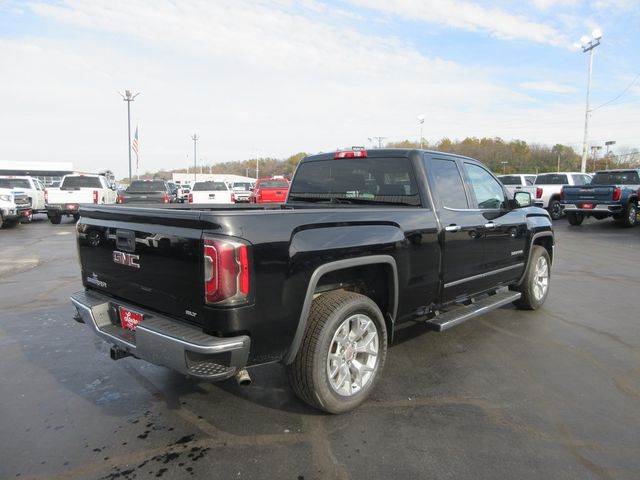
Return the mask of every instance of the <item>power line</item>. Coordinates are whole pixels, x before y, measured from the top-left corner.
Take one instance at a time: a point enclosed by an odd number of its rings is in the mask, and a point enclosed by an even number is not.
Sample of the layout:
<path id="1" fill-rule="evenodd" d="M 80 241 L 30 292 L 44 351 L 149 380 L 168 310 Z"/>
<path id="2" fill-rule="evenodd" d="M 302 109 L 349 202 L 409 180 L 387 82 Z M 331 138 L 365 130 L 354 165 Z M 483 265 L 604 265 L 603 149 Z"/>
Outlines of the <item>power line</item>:
<path id="1" fill-rule="evenodd" d="M 640 77 L 640 72 L 623 91 L 618 95 L 612 99 L 592 109 L 591 111 L 594 111 L 600 108 L 613 102 L 619 98 L 627 92 Z"/>

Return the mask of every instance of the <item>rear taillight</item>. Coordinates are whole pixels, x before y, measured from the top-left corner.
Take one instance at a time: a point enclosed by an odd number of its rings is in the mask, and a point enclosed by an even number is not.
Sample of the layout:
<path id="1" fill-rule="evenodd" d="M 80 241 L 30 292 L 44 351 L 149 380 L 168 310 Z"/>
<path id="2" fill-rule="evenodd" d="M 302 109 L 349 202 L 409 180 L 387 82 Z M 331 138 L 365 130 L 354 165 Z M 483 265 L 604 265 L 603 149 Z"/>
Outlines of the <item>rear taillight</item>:
<path id="1" fill-rule="evenodd" d="M 235 241 L 206 238 L 203 246 L 204 268 L 204 288 L 205 302 L 209 304 L 224 305 L 245 303 L 249 300 L 250 288 L 250 274 L 248 245 Z"/>
<path id="2" fill-rule="evenodd" d="M 49 191 L 45 190 L 44 195 L 45 203 L 48 203 L 48 192 Z"/>
<path id="3" fill-rule="evenodd" d="M 93 193 L 93 203 L 96 204 L 98 203 L 98 198 L 99 192 L 96 190 L 94 190 Z"/>
<path id="4" fill-rule="evenodd" d="M 353 158 L 366 158 L 367 156 L 367 151 L 365 150 L 354 150 L 350 151 L 344 151 L 336 152 L 334 155 L 334 159 Z"/>
<path id="5" fill-rule="evenodd" d="M 165 193 L 163 196 L 163 203 L 169 203 L 169 198 L 168 194 Z"/>
<path id="6" fill-rule="evenodd" d="M 615 187 L 613 191 L 613 201 L 619 201 L 621 198 L 621 188 L 619 187 Z"/>
<path id="7" fill-rule="evenodd" d="M 117 203 L 122 204 L 124 203 L 124 198 L 122 194 L 119 194 L 117 198 Z"/>
<path id="8" fill-rule="evenodd" d="M 562 201 L 564 200 L 564 187 L 562 187 L 559 194 L 559 200 Z"/>
<path id="9" fill-rule="evenodd" d="M 232 204 L 233 203 L 235 202 L 235 194 L 232 192 L 230 196 L 230 200 Z"/>
<path id="10" fill-rule="evenodd" d="M 541 187 L 537 187 L 536 190 L 536 197 L 537 199 L 541 199 L 543 194 L 543 189 Z"/>
<path id="11" fill-rule="evenodd" d="M 191 194 L 188 194 L 188 203 L 193 203 L 193 194 L 189 193 Z"/>

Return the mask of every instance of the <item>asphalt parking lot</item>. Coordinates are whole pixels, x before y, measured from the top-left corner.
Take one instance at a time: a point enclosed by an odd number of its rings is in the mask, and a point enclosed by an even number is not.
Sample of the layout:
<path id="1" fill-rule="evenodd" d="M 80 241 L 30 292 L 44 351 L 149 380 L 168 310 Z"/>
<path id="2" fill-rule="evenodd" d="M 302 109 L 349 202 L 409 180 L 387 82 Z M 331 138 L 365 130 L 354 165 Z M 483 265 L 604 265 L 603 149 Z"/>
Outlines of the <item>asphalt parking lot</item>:
<path id="1" fill-rule="evenodd" d="M 640 308 L 640 228 L 623 229 L 611 221 L 586 220 L 582 227 L 569 227 L 565 219 L 556 222 L 556 257 L 548 301 L 538 312 L 522 312 L 508 306 L 440 334 L 418 325 L 403 330 L 390 350 L 383 376 L 371 398 L 359 410 L 339 416 L 322 415 L 304 405 L 291 393 L 281 364 L 252 369 L 253 386 L 241 389 L 231 380 L 216 384 L 202 383 L 128 357 L 115 363 L 109 359 L 108 345 L 97 339 L 86 326 L 74 322 L 69 295 L 81 288 L 72 221 L 53 226 L 41 214 L 29 225 L 0 230 L 0 478 L 43 479 L 263 478 L 278 479 L 442 479 L 548 478 L 559 479 L 635 479 L 640 478 Z"/>

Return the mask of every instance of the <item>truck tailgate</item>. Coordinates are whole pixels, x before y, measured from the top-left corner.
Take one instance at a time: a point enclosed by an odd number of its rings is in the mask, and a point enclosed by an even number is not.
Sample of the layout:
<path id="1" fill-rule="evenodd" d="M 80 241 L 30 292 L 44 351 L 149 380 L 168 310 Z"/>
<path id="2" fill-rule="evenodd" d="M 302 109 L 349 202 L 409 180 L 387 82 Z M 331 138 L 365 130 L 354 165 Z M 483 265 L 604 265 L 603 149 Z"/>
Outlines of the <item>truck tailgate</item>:
<path id="1" fill-rule="evenodd" d="M 140 209 L 129 207 L 117 207 L 112 209 L 86 208 L 81 210 L 81 218 L 77 226 L 79 252 L 83 284 L 87 287 L 95 289 L 135 305 L 162 312 L 198 324 L 203 304 L 203 287 L 201 257 L 201 237 L 202 227 L 199 212 L 171 210 L 171 219 L 160 209 Z"/>
<path id="2" fill-rule="evenodd" d="M 48 193 L 47 203 L 52 204 L 64 204 L 68 203 L 73 204 L 93 204 L 94 202 L 93 197 L 95 189 L 50 189 Z"/>
<path id="3" fill-rule="evenodd" d="M 563 200 L 565 203 L 570 202 L 578 202 L 583 201 L 598 204 L 596 203 L 608 202 L 612 201 L 613 197 L 614 186 L 565 186 L 563 190 Z"/>

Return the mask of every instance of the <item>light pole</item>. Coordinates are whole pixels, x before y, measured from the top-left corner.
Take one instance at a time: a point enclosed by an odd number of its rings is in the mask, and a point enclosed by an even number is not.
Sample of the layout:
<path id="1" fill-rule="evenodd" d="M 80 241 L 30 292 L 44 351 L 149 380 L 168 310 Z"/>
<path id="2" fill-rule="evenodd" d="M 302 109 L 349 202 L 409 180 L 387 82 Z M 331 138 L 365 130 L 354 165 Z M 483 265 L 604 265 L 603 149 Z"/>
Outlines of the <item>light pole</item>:
<path id="1" fill-rule="evenodd" d="M 191 137 L 192 141 L 193 139 L 194 147 L 194 185 L 197 180 L 197 150 L 196 143 L 199 139 L 199 137 L 195 134 L 194 133 Z"/>
<path id="2" fill-rule="evenodd" d="M 591 146 L 593 161 L 593 167 L 594 173 L 596 170 L 596 164 L 597 156 L 597 152 L 602 149 L 602 146 L 597 146 L 593 145 L 595 146 Z"/>
<path id="3" fill-rule="evenodd" d="M 131 158 L 131 136 L 130 107 L 130 103 L 141 93 L 139 92 L 134 95 L 133 96 L 131 90 L 125 90 L 125 94 L 120 94 L 123 99 L 123 101 L 127 102 L 127 108 L 128 130 L 128 162 L 129 172 L 129 182 L 130 184 L 132 179 Z"/>
<path id="4" fill-rule="evenodd" d="M 420 149 L 424 148 L 423 147 L 423 126 L 425 119 L 425 118 L 424 114 L 420 114 L 418 117 L 419 124 L 420 128 L 419 127 L 420 133 Z"/>
<path id="5" fill-rule="evenodd" d="M 592 37 L 584 36 L 580 39 L 580 43 L 576 45 L 582 48 L 583 53 L 589 52 L 588 81 L 587 85 L 585 119 L 583 143 L 583 150 L 581 166 L 581 172 L 585 174 L 587 163 L 587 152 L 588 130 L 588 121 L 590 113 L 589 105 L 590 99 L 590 88 L 593 64 L 593 51 L 600 43 L 602 36 L 602 32 L 597 29 L 592 32 Z"/>
<path id="6" fill-rule="evenodd" d="M 607 149 L 606 154 L 606 169 L 610 168 L 609 167 L 609 160 L 610 146 L 615 144 L 617 142 L 615 141 L 610 140 L 605 142 L 605 145 Z"/>
<path id="7" fill-rule="evenodd" d="M 503 174 L 506 174 L 506 167 L 509 162 L 507 161 L 502 161 L 501 163 L 503 166 Z"/>

